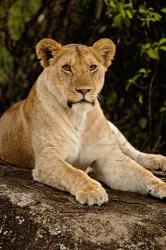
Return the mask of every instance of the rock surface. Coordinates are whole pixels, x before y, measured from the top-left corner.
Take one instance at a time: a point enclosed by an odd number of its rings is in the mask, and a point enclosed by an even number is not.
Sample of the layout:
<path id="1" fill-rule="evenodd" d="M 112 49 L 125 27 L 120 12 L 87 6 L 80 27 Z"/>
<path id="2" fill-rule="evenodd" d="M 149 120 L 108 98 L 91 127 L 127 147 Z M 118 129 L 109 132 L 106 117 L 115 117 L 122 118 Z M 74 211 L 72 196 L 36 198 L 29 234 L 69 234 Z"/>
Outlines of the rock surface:
<path id="1" fill-rule="evenodd" d="M 33 181 L 29 170 L 21 169 L 0 163 L 0 249 L 7 250 L 13 249 L 20 250 L 42 250 L 46 249 L 53 250 L 91 250 L 95 249 L 108 250 L 123 250 L 127 249 L 134 250 L 162 250 L 166 249 L 166 203 L 142 195 L 112 190 L 108 191 L 109 197 L 109 202 L 99 207 L 97 206 L 90 207 L 86 205 L 79 205 L 72 195 Z"/>

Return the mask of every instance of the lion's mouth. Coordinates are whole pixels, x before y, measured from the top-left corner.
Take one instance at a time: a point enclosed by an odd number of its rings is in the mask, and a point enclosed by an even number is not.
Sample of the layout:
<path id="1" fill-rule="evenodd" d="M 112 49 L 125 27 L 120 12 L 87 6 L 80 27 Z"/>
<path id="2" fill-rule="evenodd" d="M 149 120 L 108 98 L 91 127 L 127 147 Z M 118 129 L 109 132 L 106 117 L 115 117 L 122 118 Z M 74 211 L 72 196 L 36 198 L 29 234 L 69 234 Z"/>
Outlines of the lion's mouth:
<path id="1" fill-rule="evenodd" d="M 93 106 L 95 105 L 95 101 L 93 101 L 91 102 L 84 99 L 81 100 L 76 102 L 70 101 L 67 102 L 68 107 L 71 108 L 72 108 L 73 105 L 80 103 L 87 103 Z"/>

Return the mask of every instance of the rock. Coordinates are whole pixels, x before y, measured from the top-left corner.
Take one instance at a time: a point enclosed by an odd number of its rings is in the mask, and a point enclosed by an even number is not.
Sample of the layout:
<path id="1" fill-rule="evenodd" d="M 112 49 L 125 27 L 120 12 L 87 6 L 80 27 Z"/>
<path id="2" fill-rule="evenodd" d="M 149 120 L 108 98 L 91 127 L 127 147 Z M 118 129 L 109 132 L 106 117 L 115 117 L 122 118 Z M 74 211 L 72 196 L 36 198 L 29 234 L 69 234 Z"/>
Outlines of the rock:
<path id="1" fill-rule="evenodd" d="M 166 203 L 152 198 L 137 194 L 112 190 L 107 190 L 109 197 L 109 202 L 100 206 L 95 206 L 91 207 L 78 204 L 73 196 L 67 193 L 33 181 L 30 170 L 16 168 L 9 165 L 5 165 L 1 163 L 0 166 L 0 249 L 8 250 L 12 249 L 21 250 L 42 250 L 46 249 L 53 250 L 97 250 L 123 250 L 127 249 L 134 250 L 162 250 L 166 249 Z"/>

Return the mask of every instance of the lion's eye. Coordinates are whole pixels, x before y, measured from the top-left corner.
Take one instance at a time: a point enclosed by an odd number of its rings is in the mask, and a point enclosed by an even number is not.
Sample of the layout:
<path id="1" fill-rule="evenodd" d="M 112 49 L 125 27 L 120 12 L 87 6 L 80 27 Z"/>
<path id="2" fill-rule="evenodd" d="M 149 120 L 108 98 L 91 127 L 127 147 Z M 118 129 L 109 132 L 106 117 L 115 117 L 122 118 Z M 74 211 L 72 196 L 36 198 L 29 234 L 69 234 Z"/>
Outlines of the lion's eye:
<path id="1" fill-rule="evenodd" d="M 90 66 L 90 71 L 95 71 L 97 69 L 97 65 L 93 64 L 91 65 Z"/>
<path id="2" fill-rule="evenodd" d="M 66 71 L 71 71 L 71 69 L 70 65 L 66 64 L 61 67 Z"/>

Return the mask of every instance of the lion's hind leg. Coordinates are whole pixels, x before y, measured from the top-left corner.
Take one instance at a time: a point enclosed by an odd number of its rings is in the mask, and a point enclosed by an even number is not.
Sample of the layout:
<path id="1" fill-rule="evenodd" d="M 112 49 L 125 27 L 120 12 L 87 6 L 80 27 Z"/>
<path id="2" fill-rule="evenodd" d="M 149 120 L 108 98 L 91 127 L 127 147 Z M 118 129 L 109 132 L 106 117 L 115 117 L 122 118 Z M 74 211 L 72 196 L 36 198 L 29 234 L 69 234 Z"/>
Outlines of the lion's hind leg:
<path id="1" fill-rule="evenodd" d="M 138 156 L 138 162 L 142 165 L 147 169 L 152 170 L 157 170 L 161 169 L 162 171 L 166 171 L 166 157 L 162 155 L 154 154 L 149 154 L 140 152 L 140 154 Z"/>
<path id="2" fill-rule="evenodd" d="M 98 179 L 99 179 L 110 187 L 114 189 L 139 193 L 147 195 L 149 194 L 160 199 L 166 198 L 166 183 L 162 181 L 158 178 L 154 176 L 151 172 L 147 170 L 125 155 L 121 153 L 116 156 L 118 157 L 110 157 L 111 154 L 107 154 L 107 156 L 104 156 L 97 161 L 95 167 L 94 165 L 94 170 L 96 174 Z"/>
<path id="3" fill-rule="evenodd" d="M 144 153 L 136 149 L 129 143 L 125 137 L 114 124 L 108 121 L 109 126 L 114 137 L 121 151 L 126 155 L 140 164 L 145 168 L 151 170 L 156 170 L 161 169 L 162 171 L 166 171 L 166 157 L 161 155 L 154 154 L 150 154 Z"/>

